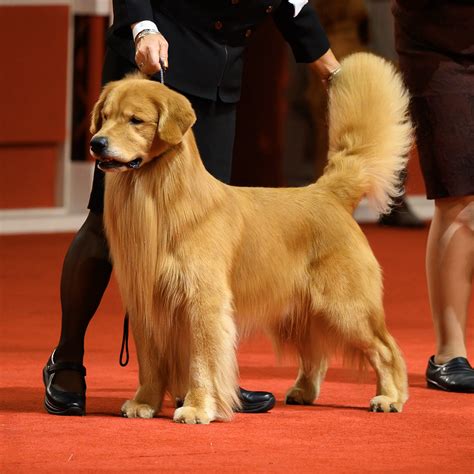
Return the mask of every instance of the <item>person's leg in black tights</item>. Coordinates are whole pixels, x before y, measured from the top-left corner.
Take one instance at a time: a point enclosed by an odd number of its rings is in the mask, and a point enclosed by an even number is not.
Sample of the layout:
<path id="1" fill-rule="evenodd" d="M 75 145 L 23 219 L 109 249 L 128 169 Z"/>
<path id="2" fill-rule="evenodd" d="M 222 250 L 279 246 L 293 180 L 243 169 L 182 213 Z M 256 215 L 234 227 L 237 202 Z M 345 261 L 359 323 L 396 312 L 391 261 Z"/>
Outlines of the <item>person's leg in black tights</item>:
<path id="1" fill-rule="evenodd" d="M 112 268 L 109 258 L 109 251 L 103 228 L 103 215 L 90 212 L 85 222 L 76 235 L 69 248 L 64 261 L 61 278 L 61 305 L 62 311 L 61 334 L 54 358 L 55 362 L 77 362 L 82 364 L 84 352 L 84 337 L 89 323 L 95 313 L 110 279 Z M 82 376 L 76 371 L 63 370 L 55 374 L 54 383 L 56 387 L 66 391 L 80 392 L 82 388 Z"/>

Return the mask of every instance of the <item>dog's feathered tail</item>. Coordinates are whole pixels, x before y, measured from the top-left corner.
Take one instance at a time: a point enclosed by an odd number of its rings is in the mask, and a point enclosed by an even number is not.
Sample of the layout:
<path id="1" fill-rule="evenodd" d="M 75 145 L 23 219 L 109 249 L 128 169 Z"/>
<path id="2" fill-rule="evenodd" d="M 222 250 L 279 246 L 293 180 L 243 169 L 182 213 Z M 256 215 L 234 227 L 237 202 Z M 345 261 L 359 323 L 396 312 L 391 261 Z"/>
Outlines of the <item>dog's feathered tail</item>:
<path id="1" fill-rule="evenodd" d="M 347 209 L 352 211 L 365 194 L 374 209 L 381 213 L 388 212 L 393 197 L 400 195 L 400 172 L 405 167 L 408 153 L 412 144 L 412 127 L 408 115 L 409 96 L 400 75 L 392 64 L 372 54 L 366 53 L 356 53 L 343 60 L 341 72 L 335 76 L 329 92 L 329 149 L 328 164 L 323 177 L 318 181 L 318 185 L 326 187 L 335 194 Z"/>

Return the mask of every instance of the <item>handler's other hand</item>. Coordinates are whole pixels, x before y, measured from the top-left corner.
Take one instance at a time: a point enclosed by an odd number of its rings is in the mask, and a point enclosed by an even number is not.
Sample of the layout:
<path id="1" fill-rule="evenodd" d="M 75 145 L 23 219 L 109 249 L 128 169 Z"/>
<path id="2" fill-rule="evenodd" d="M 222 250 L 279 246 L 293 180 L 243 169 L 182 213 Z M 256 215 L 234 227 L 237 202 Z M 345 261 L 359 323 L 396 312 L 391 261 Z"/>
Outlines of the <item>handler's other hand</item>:
<path id="1" fill-rule="evenodd" d="M 340 69 L 340 64 L 334 55 L 330 48 L 325 54 L 315 61 L 310 64 L 311 69 L 315 72 L 327 90 L 330 84 L 330 81 L 336 71 L 336 74 Z"/>
<path id="2" fill-rule="evenodd" d="M 168 43 L 162 34 L 158 33 L 159 34 L 149 34 L 144 36 L 139 39 L 136 45 L 135 61 L 140 71 L 149 76 L 151 76 L 161 70 L 160 58 L 165 70 L 168 68 Z"/>

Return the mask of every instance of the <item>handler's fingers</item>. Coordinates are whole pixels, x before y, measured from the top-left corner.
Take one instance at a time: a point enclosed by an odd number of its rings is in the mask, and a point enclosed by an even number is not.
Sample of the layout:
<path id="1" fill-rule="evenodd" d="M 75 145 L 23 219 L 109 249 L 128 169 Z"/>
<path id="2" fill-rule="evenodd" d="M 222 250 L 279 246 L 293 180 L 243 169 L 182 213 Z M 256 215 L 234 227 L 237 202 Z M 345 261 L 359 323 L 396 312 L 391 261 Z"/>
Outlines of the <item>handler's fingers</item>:
<path id="1" fill-rule="evenodd" d="M 160 60 L 165 70 L 168 68 L 168 43 L 163 37 L 163 41 L 160 44 Z"/>
<path id="2" fill-rule="evenodd" d="M 154 49 L 148 49 L 147 52 L 147 59 L 146 64 L 147 74 L 153 75 L 161 70 L 160 57 L 160 53 L 158 48 Z"/>
<path id="3" fill-rule="evenodd" d="M 144 67 L 146 59 L 145 55 L 141 51 L 137 50 L 135 56 L 135 62 L 139 69 L 142 70 L 143 66 Z"/>

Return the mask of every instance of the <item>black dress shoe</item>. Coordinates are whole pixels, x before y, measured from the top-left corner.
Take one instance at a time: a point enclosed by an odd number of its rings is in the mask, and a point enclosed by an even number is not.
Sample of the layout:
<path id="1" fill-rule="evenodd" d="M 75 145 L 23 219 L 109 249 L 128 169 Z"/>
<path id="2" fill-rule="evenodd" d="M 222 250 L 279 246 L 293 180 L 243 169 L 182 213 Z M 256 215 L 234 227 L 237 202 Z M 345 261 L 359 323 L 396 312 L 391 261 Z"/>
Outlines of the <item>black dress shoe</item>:
<path id="1" fill-rule="evenodd" d="M 434 355 L 429 360 L 426 372 L 427 387 L 451 392 L 474 393 L 474 370 L 471 366 L 466 358 L 462 357 L 456 357 L 444 364 L 436 364 L 434 361 Z"/>
<path id="2" fill-rule="evenodd" d="M 379 219 L 378 223 L 385 226 L 405 228 L 423 228 L 426 226 L 425 222 L 416 215 L 408 204 L 405 198 L 403 198 L 393 206 L 389 214 L 382 215 Z"/>
<path id="3" fill-rule="evenodd" d="M 268 392 L 258 391 L 249 391 L 239 387 L 240 393 L 241 404 L 241 408 L 237 411 L 240 413 L 262 413 L 266 412 L 270 410 L 274 407 L 275 403 L 275 398 L 272 393 Z M 176 407 L 178 408 L 182 407 L 184 402 L 181 398 L 176 398 Z"/>
<path id="4" fill-rule="evenodd" d="M 274 407 L 275 403 L 275 398 L 273 394 L 269 392 L 259 391 L 249 391 L 244 389 L 240 387 L 241 408 L 238 412 L 245 413 L 262 413 L 266 412 L 270 410 Z"/>
<path id="5" fill-rule="evenodd" d="M 81 416 L 85 415 L 85 410 L 86 398 L 85 400 L 86 385 L 85 381 L 86 371 L 85 367 L 81 364 L 73 362 L 54 362 L 54 351 L 43 370 L 43 380 L 45 387 L 45 394 L 44 405 L 48 413 L 55 415 L 72 416 Z M 83 378 L 83 389 L 81 393 L 63 391 L 54 386 L 54 374 L 62 370 L 70 370 L 75 371 L 81 374 Z"/>

